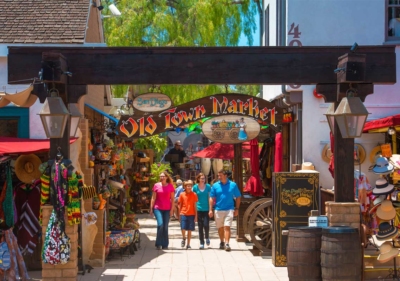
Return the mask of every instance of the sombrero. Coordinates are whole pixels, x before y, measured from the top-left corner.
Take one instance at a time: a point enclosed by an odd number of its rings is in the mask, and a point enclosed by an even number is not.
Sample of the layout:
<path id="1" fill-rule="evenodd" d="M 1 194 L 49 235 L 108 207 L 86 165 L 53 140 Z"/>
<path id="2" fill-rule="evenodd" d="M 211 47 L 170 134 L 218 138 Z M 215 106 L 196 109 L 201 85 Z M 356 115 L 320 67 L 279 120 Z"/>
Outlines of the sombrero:
<path id="1" fill-rule="evenodd" d="M 358 153 L 359 161 L 354 160 L 354 165 L 358 165 L 363 163 L 365 161 L 366 157 L 366 153 L 365 149 L 362 145 L 357 143 L 356 145 L 355 143 L 355 149 L 357 148 Z M 330 163 L 330 160 L 333 154 L 330 147 L 330 144 L 326 144 L 323 149 L 322 152 L 322 158 L 325 162 Z"/>
<path id="2" fill-rule="evenodd" d="M 385 220 L 386 221 L 394 219 L 396 215 L 396 211 L 392 204 L 392 202 L 388 200 L 384 200 L 378 208 L 376 212 L 376 214 L 381 220 Z"/>
<path id="3" fill-rule="evenodd" d="M 39 167 L 41 165 L 41 161 L 39 157 L 33 154 L 28 154 L 30 155 L 22 155 L 18 157 L 15 163 L 15 172 L 19 180 L 27 184 L 31 184 L 33 180 L 40 178 L 41 174 Z"/>
<path id="4" fill-rule="evenodd" d="M 380 246 L 379 251 L 380 253 L 377 259 L 378 261 L 382 262 L 386 262 L 392 259 L 398 255 L 399 254 L 399 250 L 397 248 L 393 248 L 392 244 L 390 241 L 386 241 Z"/>
<path id="5" fill-rule="evenodd" d="M 371 163 L 371 164 L 375 164 L 377 158 L 380 157 L 381 153 L 381 149 L 380 145 L 375 147 L 371 150 L 371 151 L 369 155 L 369 159 Z"/>

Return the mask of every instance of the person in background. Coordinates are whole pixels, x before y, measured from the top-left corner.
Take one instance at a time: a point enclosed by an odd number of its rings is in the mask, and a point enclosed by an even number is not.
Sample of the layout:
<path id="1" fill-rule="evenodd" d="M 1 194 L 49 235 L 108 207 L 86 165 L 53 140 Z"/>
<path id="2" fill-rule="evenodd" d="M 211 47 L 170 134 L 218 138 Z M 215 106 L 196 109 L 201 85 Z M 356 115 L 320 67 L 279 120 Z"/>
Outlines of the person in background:
<path id="1" fill-rule="evenodd" d="M 194 152 L 195 152 L 195 148 L 194 148 L 192 143 L 190 143 L 188 147 L 185 151 L 187 157 L 191 157 Z"/>
<path id="2" fill-rule="evenodd" d="M 169 242 L 168 233 L 168 226 L 170 217 L 173 216 L 173 208 L 175 191 L 172 183 L 172 179 L 167 172 L 162 172 L 159 177 L 160 177 L 160 181 L 155 184 L 152 190 L 152 196 L 150 206 L 150 215 L 154 215 L 157 221 L 157 233 L 156 238 L 155 245 L 158 250 L 163 249 L 168 249 Z"/>
<path id="3" fill-rule="evenodd" d="M 195 165 L 195 169 L 197 170 L 201 170 L 201 159 L 199 158 L 195 158 L 194 161 Z M 203 142 L 201 141 L 197 141 L 197 146 L 195 150 L 195 152 L 198 152 L 203 150 L 204 149 L 203 144 Z"/>
<path id="4" fill-rule="evenodd" d="M 196 204 L 198 200 L 197 195 L 192 191 L 193 183 L 190 179 L 189 181 L 185 181 L 184 186 L 184 192 L 181 193 L 178 200 L 179 208 L 182 237 L 181 247 L 184 248 L 186 244 L 186 249 L 191 249 L 190 243 L 191 239 L 191 234 L 195 229 L 195 222 L 197 222 L 197 209 Z M 185 243 L 187 238 L 187 244 Z"/>
<path id="5" fill-rule="evenodd" d="M 207 182 L 206 184 L 206 179 L 205 174 L 201 173 L 196 176 L 196 183 L 193 188 L 193 192 L 197 195 L 198 199 L 197 206 L 197 213 L 199 233 L 200 245 L 199 249 L 204 249 L 204 245 L 210 246 L 209 231 L 209 202 L 211 187 Z"/>
<path id="6" fill-rule="evenodd" d="M 179 218 L 178 197 L 179 198 L 180 195 L 184 190 L 182 183 L 183 184 L 182 180 L 178 179 L 176 182 L 177 186 L 175 190 L 174 205 L 174 216 L 170 218 L 172 219 L 170 220 L 178 220 Z"/>
<path id="7" fill-rule="evenodd" d="M 218 173 L 218 181 L 214 183 L 211 189 L 209 203 L 209 216 L 212 217 L 213 215 L 213 207 L 215 207 L 215 221 L 218 232 L 220 239 L 220 249 L 224 249 L 229 252 L 231 249 L 229 243 L 231 232 L 230 228 L 231 228 L 233 217 L 238 215 L 238 210 L 240 206 L 241 198 L 241 194 L 238 187 L 236 183 L 233 182 L 228 179 L 228 172 L 222 169 Z M 215 206 L 212 205 L 215 199 Z"/>
<path id="8" fill-rule="evenodd" d="M 170 150 L 167 155 L 178 155 L 178 162 L 170 162 L 170 164 L 174 174 L 174 176 L 182 174 L 180 173 L 182 168 L 178 168 L 176 165 L 176 164 L 181 163 L 183 163 L 187 156 L 185 152 L 182 147 L 181 143 L 179 140 L 175 142 L 174 147 L 175 148 L 170 149 Z"/>

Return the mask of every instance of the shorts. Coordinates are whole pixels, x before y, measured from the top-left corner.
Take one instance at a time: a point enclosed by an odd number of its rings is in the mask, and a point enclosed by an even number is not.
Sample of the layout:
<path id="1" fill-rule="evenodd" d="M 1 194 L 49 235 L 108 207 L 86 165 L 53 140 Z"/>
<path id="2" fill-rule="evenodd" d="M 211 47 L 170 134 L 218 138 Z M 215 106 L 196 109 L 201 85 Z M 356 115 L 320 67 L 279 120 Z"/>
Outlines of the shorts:
<path id="1" fill-rule="evenodd" d="M 215 219 L 216 227 L 219 228 L 224 227 L 222 226 L 227 226 L 231 227 L 234 215 L 234 210 L 215 210 Z"/>
<path id="2" fill-rule="evenodd" d="M 185 216 L 187 215 L 180 215 L 181 222 L 181 230 L 195 231 L 195 216 L 193 215 Z"/>

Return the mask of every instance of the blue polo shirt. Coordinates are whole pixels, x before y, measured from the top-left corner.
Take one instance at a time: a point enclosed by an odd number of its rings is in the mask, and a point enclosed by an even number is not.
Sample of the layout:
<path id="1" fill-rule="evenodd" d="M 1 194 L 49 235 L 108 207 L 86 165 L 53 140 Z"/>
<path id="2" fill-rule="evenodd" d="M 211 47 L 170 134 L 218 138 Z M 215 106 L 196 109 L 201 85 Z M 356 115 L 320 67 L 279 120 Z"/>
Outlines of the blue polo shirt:
<path id="1" fill-rule="evenodd" d="M 225 184 L 222 184 L 221 181 L 215 182 L 211 189 L 210 196 L 210 197 L 216 199 L 215 210 L 234 210 L 235 206 L 234 205 L 234 199 L 242 196 L 241 195 L 241 194 L 236 183 L 228 180 Z"/>

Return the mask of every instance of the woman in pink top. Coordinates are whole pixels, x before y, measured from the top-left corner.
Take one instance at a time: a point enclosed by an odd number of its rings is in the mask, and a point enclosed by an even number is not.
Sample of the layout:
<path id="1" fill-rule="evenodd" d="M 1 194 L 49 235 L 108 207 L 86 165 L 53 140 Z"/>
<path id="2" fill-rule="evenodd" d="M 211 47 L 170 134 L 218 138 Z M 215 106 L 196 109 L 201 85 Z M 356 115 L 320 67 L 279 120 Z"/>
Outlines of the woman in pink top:
<path id="1" fill-rule="evenodd" d="M 174 188 L 172 184 L 172 179 L 168 173 L 164 172 L 160 174 L 160 182 L 155 184 L 152 190 L 152 195 L 150 207 L 150 215 L 154 215 L 157 221 L 157 232 L 155 245 L 158 250 L 163 249 L 168 249 L 169 240 L 168 237 L 168 230 L 169 218 L 173 216 L 173 208 L 172 208 L 174 201 Z"/>

